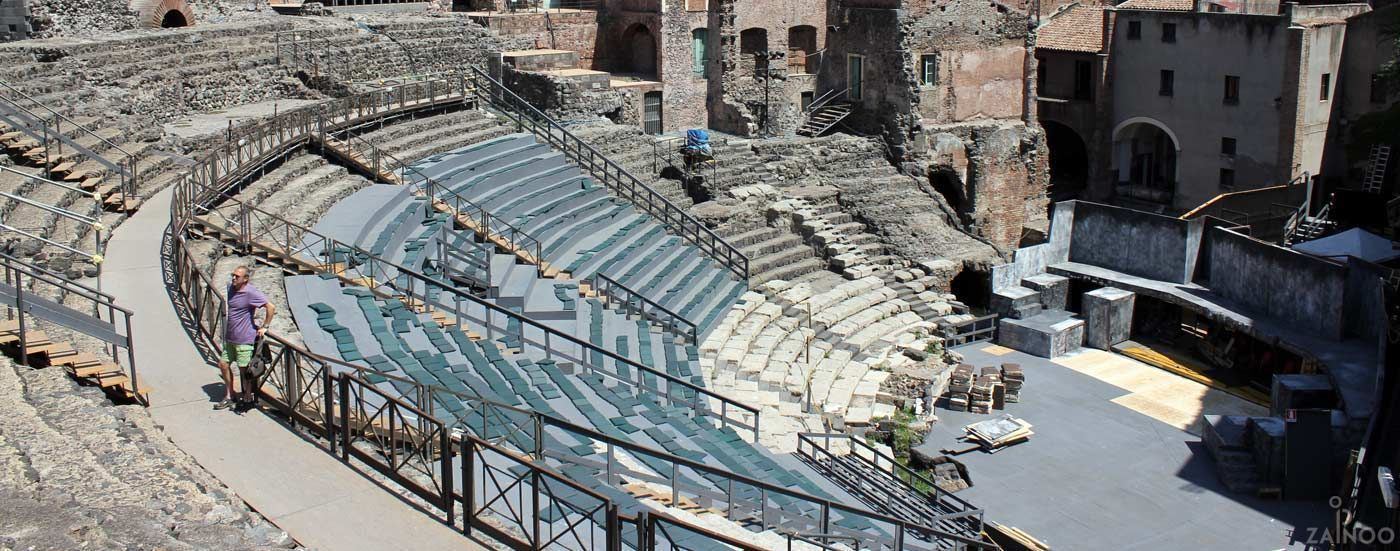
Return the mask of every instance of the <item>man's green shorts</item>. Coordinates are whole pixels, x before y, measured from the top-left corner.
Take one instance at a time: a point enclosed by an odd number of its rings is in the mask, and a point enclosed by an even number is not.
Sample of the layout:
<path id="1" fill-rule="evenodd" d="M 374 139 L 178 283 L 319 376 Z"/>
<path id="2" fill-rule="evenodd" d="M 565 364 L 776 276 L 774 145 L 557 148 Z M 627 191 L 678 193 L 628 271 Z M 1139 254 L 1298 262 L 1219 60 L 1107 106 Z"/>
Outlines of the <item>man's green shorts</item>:
<path id="1" fill-rule="evenodd" d="M 251 362 L 254 346 L 250 344 L 225 343 L 223 349 L 221 358 L 223 362 L 242 367 L 247 367 Z"/>

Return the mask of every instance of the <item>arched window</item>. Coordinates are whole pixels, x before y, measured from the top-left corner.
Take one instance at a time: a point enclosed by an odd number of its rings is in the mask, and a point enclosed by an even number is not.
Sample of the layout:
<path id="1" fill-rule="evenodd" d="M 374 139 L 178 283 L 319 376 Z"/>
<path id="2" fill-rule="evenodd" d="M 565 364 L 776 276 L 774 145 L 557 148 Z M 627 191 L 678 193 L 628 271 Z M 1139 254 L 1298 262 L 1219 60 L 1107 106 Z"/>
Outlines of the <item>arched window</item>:
<path id="1" fill-rule="evenodd" d="M 768 70 L 768 41 L 766 28 L 751 28 L 741 31 L 740 36 L 741 55 L 753 60 L 754 75 L 759 76 L 767 76 Z"/>
<path id="2" fill-rule="evenodd" d="M 707 77 L 707 64 L 708 58 L 707 54 L 708 34 L 708 29 L 704 28 L 699 28 L 692 31 L 693 69 L 693 74 Z"/>

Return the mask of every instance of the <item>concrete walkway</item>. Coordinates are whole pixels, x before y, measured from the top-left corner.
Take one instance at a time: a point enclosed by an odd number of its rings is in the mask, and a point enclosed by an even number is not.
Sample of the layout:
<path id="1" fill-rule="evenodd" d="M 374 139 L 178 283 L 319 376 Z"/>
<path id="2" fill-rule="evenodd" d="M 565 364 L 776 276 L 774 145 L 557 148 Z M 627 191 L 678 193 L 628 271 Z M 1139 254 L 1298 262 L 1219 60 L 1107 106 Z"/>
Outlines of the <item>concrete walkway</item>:
<path id="1" fill-rule="evenodd" d="M 267 415 L 254 411 L 242 415 L 212 409 L 211 395 L 223 396 L 217 369 L 205 362 L 183 328 L 170 299 L 161 266 L 161 242 L 169 220 L 170 188 L 148 200 L 134 217 L 119 227 L 108 244 L 103 285 L 123 306 L 134 309 L 133 333 L 141 379 L 152 386 L 150 414 L 177 445 L 252 506 L 305 546 L 324 550 L 425 549 L 485 549 L 447 526 L 407 504 Z"/>

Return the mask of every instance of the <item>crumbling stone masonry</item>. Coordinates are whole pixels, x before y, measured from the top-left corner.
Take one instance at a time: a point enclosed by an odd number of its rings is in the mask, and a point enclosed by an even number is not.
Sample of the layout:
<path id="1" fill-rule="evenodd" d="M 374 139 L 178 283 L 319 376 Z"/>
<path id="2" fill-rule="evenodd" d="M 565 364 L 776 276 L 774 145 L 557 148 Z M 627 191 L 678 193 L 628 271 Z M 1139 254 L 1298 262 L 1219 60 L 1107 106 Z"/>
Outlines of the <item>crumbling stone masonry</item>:
<path id="1" fill-rule="evenodd" d="M 819 89 L 843 89 L 854 110 L 847 124 L 858 131 L 883 136 L 893 158 L 909 173 L 928 179 L 931 187 L 943 194 L 970 230 L 1007 249 L 1017 245 L 1025 228 L 1042 226 L 1046 218 L 1048 174 L 1043 134 L 1030 115 L 1027 99 L 1033 96 L 1034 59 L 1030 52 L 1035 37 L 1028 31 L 1027 14 L 1000 3 L 969 0 L 849 0 L 834 8 L 830 18 L 837 30 L 829 36 L 829 61 L 823 65 Z"/>

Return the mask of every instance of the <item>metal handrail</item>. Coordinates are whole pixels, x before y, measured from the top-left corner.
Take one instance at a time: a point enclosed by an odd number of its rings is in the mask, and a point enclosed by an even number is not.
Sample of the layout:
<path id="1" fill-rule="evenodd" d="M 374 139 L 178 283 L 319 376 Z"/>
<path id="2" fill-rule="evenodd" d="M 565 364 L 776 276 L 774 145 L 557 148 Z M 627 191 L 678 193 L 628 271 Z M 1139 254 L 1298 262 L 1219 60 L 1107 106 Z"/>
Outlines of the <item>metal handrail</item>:
<path id="1" fill-rule="evenodd" d="M 896 459 L 851 435 L 843 433 L 799 433 L 799 439 L 815 446 L 815 438 L 822 438 L 828 441 L 832 439 L 844 439 L 854 445 L 852 455 L 869 463 L 880 469 L 880 458 L 891 465 L 890 474 L 907 488 L 926 497 L 935 503 L 941 503 L 945 498 L 953 500 L 966 511 L 983 511 L 965 500 L 940 488 L 931 480 L 900 463 Z M 868 459 L 855 452 L 855 448 L 859 448 L 870 453 L 874 459 Z M 933 495 L 913 484 L 913 481 L 918 481 L 933 490 Z M 900 473 L 908 477 L 908 479 L 900 478 Z"/>
<path id="2" fill-rule="evenodd" d="M 469 78 L 473 81 L 475 93 L 516 121 L 518 127 L 523 130 L 527 128 L 536 136 L 544 139 L 620 196 L 654 217 L 746 281 L 749 274 L 749 259 L 737 248 L 723 239 L 698 220 L 587 143 L 573 135 L 570 131 L 477 67 L 471 67 Z"/>
<path id="3" fill-rule="evenodd" d="M 589 285 L 603 294 L 616 300 L 630 312 L 636 313 L 663 326 L 668 330 L 687 338 L 693 343 L 698 343 L 698 328 L 695 323 L 637 292 L 611 277 L 600 272 L 593 274 Z"/>
<path id="4" fill-rule="evenodd" d="M 15 202 L 32 206 L 44 211 L 72 220 L 86 224 L 94 230 L 94 248 L 92 252 L 82 251 L 70 246 L 39 236 L 1 224 L 6 229 L 63 249 L 87 257 L 99 270 L 104 256 L 105 247 L 102 238 L 102 232 L 103 226 L 98 218 L 91 217 L 38 201 L 6 192 L 0 192 L 0 198 L 8 199 Z M 98 281 L 101 282 L 100 271 Z"/>
<path id="5" fill-rule="evenodd" d="M 825 106 L 833 101 L 842 97 L 847 93 L 847 89 L 843 87 L 839 88 L 834 88 L 825 93 L 812 102 L 802 113 L 806 114 L 810 113 Z"/>
<path id="6" fill-rule="evenodd" d="M 813 462 L 819 462 L 817 457 L 811 452 L 804 451 L 802 444 L 806 444 L 814 452 L 820 452 L 834 461 L 837 457 L 835 453 L 826 447 L 817 445 L 812 437 L 822 437 L 828 439 L 836 438 L 856 442 L 856 438 L 848 434 L 836 433 L 799 433 L 797 453 L 806 457 Z M 977 528 L 971 531 L 980 534 L 981 530 L 983 511 L 972 506 L 962 499 L 956 499 L 965 508 L 958 512 L 941 514 L 933 519 L 934 523 L 946 521 L 956 521 L 957 519 L 975 517 L 977 522 Z M 928 530 L 935 536 L 951 539 L 957 542 L 972 545 L 985 546 L 987 543 L 971 537 L 951 533 L 945 530 L 930 527 L 920 524 L 915 524 L 917 527 Z M 883 472 L 874 462 L 852 453 L 856 458 L 872 465 Z M 901 484 L 907 487 L 913 487 L 907 482 L 900 480 Z M 932 505 L 938 507 L 940 503 L 935 500 Z M 891 478 L 900 479 L 891 473 Z M 926 495 L 919 491 L 918 495 Z"/>
<path id="7" fill-rule="evenodd" d="M 490 211 L 422 172 L 412 165 L 385 151 L 362 137 L 353 135 L 348 128 L 344 133 L 346 146 L 362 148 L 368 151 L 372 160 L 372 169 L 376 176 L 384 172 L 394 172 L 398 177 L 401 184 L 409 186 L 425 195 L 432 205 L 440 201 L 456 215 L 465 216 L 474 221 L 478 227 L 473 229 L 483 237 L 489 240 L 494 237 L 522 253 L 526 261 L 536 266 L 538 275 L 544 276 L 543 244 L 536 238 L 505 220 L 492 215 Z"/>
<path id="8" fill-rule="evenodd" d="M 59 120 L 66 121 L 75 128 L 121 153 L 126 159 L 125 165 L 119 161 L 106 161 L 107 163 L 124 168 L 116 170 L 122 180 L 121 186 L 123 203 L 136 195 L 137 180 L 139 176 L 135 156 L 121 147 L 71 119 L 4 81 L 0 79 L 0 86 L 17 94 L 53 115 Z M 47 122 L 31 110 L 0 94 L 0 101 L 4 101 L 28 113 L 47 127 Z M 61 127 L 56 127 L 56 137 L 60 144 L 59 148 L 61 153 L 62 134 Z M 123 205 L 122 212 L 127 211 Z"/>
<path id="9" fill-rule="evenodd" d="M 134 312 L 116 304 L 116 298 L 102 291 L 71 280 L 59 274 L 4 253 L 0 253 L 0 266 L 5 270 L 5 281 L 13 285 L 16 295 L 15 309 L 19 325 L 20 351 L 19 360 L 22 365 L 28 365 L 27 342 L 27 329 L 23 314 L 29 310 L 25 305 L 25 286 L 24 277 L 50 285 L 59 291 L 58 302 L 63 303 L 68 297 L 75 296 L 92 303 L 93 318 L 111 323 L 115 327 L 120 316 L 124 330 L 125 346 L 111 341 L 110 356 L 116 365 L 120 366 L 117 348 L 125 348 L 127 352 L 127 369 L 130 374 L 131 392 L 139 402 L 146 403 L 141 398 L 131 321 Z M 101 315 L 105 310 L 107 316 L 104 321 Z"/>

